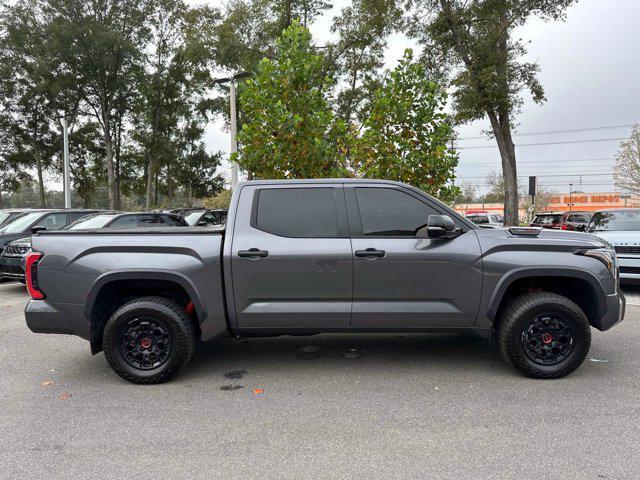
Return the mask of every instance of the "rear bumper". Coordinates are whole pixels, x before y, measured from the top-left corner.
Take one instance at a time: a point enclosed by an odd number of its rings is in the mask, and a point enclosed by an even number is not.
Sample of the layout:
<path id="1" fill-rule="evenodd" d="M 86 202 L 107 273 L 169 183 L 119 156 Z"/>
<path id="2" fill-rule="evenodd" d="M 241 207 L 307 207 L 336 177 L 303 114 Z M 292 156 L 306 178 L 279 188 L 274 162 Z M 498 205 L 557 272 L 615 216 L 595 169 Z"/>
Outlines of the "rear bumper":
<path id="1" fill-rule="evenodd" d="M 75 335 L 88 340 L 90 336 L 89 322 L 87 322 L 82 313 L 82 305 L 68 304 L 56 305 L 46 300 L 35 300 L 31 299 L 28 303 L 25 309 L 25 317 L 27 326 L 32 332 L 37 333 L 66 334 Z"/>
<path id="2" fill-rule="evenodd" d="M 615 294 L 606 296 L 606 304 L 607 310 L 603 317 L 596 321 L 592 322 L 592 325 L 599 330 L 604 331 L 608 330 L 623 320 L 626 308 L 626 299 L 620 290 Z"/>

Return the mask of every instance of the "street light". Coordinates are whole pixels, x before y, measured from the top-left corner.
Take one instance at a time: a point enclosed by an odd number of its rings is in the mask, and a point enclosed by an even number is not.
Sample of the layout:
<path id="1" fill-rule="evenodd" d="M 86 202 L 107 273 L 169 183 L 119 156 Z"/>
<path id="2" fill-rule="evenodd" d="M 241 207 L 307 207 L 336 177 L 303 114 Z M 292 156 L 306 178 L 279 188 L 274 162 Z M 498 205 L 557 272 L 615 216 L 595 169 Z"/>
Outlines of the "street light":
<path id="1" fill-rule="evenodd" d="M 572 183 L 569 183 L 569 210 L 571 213 L 572 209 Z"/>
<path id="2" fill-rule="evenodd" d="M 229 83 L 230 99 L 230 151 L 231 155 L 237 152 L 237 106 L 235 80 L 249 77 L 251 74 L 247 72 L 242 72 L 230 77 L 218 79 L 213 82 L 216 84 Z M 231 161 L 231 190 L 234 190 L 238 180 L 238 163 Z"/>

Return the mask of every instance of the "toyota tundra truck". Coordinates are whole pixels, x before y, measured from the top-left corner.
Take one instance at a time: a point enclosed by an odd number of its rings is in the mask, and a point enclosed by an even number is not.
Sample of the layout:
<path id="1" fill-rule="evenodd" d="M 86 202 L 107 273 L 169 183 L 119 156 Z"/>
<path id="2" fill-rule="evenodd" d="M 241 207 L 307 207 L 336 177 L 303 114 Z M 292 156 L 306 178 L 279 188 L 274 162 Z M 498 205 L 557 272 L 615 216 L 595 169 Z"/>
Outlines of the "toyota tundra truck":
<path id="1" fill-rule="evenodd" d="M 197 342 L 232 337 L 388 332 L 470 332 L 487 339 L 517 371 L 532 378 L 554 378 L 568 375 L 582 364 L 591 346 L 591 327 L 605 332 L 623 319 L 626 301 L 618 285 L 618 266 L 615 251 L 607 242 L 586 233 L 545 230 L 529 227 L 482 229 L 444 204 L 412 186 L 388 181 L 350 180 L 307 180 L 251 181 L 238 184 L 233 194 L 225 228 L 175 228 L 42 232 L 33 236 L 32 249 L 26 260 L 26 281 L 31 298 L 25 311 L 27 326 L 35 333 L 74 334 L 89 341 L 93 355 L 103 351 L 110 366 L 120 376 L 133 383 L 158 383 L 171 378 L 189 362 Z"/>

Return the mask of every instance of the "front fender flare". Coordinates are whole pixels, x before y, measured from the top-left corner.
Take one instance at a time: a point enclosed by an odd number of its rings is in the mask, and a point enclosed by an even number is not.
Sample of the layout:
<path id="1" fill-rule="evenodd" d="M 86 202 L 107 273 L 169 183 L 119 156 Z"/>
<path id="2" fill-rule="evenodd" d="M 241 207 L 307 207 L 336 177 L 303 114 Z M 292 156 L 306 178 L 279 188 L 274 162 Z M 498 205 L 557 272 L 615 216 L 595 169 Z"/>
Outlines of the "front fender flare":
<path id="1" fill-rule="evenodd" d="M 487 311 L 487 316 L 491 321 L 495 321 L 502 300 L 508 288 L 516 281 L 524 278 L 533 277 L 563 277 L 583 280 L 587 282 L 591 285 L 596 302 L 598 317 L 605 316 L 607 309 L 607 302 L 603 287 L 597 277 L 589 272 L 578 268 L 549 266 L 551 267 L 523 267 L 512 270 L 505 274 L 500 280 L 494 289 L 488 304 Z"/>

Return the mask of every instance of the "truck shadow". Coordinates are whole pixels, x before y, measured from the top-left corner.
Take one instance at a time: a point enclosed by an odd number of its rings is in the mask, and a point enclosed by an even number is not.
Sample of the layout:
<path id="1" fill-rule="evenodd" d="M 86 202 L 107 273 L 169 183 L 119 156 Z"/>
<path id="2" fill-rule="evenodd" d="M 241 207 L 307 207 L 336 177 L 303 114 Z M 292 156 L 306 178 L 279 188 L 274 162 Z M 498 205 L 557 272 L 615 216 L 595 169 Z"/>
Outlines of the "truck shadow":
<path id="1" fill-rule="evenodd" d="M 500 357 L 495 348 L 489 350 L 484 341 L 471 335 L 455 334 L 409 334 L 405 335 L 391 334 L 323 334 L 306 337 L 253 338 L 242 341 L 227 339 L 208 344 L 200 344 L 190 364 L 179 377 L 190 381 L 211 376 L 234 380 L 233 372 L 244 372 L 241 377 L 263 378 L 276 372 L 281 375 L 286 372 L 290 375 L 322 375 L 328 372 L 339 372 L 366 371 L 368 376 L 410 372 L 425 374 L 427 370 L 433 374 L 460 375 L 500 372 L 510 376 L 518 376 Z"/>

